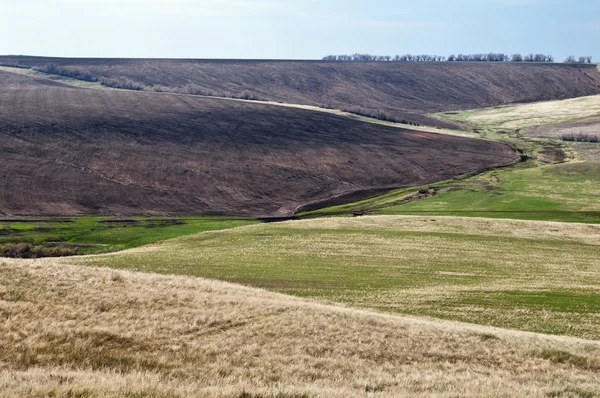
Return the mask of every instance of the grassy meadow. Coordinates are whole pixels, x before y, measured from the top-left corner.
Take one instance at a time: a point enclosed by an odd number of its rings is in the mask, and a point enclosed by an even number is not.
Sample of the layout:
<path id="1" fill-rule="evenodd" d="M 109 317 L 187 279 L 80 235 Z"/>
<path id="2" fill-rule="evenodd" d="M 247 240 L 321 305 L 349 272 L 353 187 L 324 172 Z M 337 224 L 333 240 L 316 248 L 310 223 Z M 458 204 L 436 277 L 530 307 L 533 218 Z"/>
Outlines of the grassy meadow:
<path id="1" fill-rule="evenodd" d="M 25 217 L 0 219 L 0 248 L 7 251 L 18 246 L 25 246 L 31 249 L 27 252 L 15 254 L 30 255 L 38 248 L 45 248 L 51 252 L 53 248 L 60 249 L 68 249 L 71 254 L 89 254 L 118 251 L 180 236 L 198 233 L 205 231 L 224 229 L 256 223 L 256 219 L 214 216 L 194 217 L 113 217 L 87 216 L 83 217 L 53 217 L 47 218 Z"/>
<path id="2" fill-rule="evenodd" d="M 530 167 L 515 167 L 489 171 L 476 176 L 416 188 L 402 189 L 354 203 L 299 214 L 303 217 L 312 217 L 359 212 L 375 215 L 433 215 L 464 216 L 592 223 L 600 223 L 600 206 L 597 198 L 600 197 L 600 163 L 590 162 L 571 162 L 559 164 Z"/>
<path id="3" fill-rule="evenodd" d="M 600 289 L 600 226 L 586 224 L 485 219 L 481 218 L 377 216 L 373 217 L 316 219 L 254 226 L 198 234 L 116 254 L 64 260 L 72 264 L 129 269 L 138 271 L 196 276 L 260 287 L 279 292 L 383 311 L 433 317 L 536 332 L 599 339 Z"/>

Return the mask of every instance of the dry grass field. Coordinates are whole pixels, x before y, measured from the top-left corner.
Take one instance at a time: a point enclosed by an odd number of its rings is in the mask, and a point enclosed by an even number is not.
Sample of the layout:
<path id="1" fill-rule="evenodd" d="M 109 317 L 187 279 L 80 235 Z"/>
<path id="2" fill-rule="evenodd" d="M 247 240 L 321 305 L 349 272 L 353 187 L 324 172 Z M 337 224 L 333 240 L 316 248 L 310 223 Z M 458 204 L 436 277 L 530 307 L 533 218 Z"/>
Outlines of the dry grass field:
<path id="1" fill-rule="evenodd" d="M 515 397 L 595 397 L 600 393 L 600 342 L 566 337 L 557 337 L 441 321 L 410 318 L 332 306 L 225 283 L 181 276 L 164 276 L 62 264 L 59 260 L 4 260 L 0 265 L 0 397 L 89 397 L 139 398 L 204 397 L 260 398 L 323 397 Z M 329 222 L 323 228 L 340 227 Z"/>
<path id="2" fill-rule="evenodd" d="M 498 129 L 517 130 L 535 127 L 539 131 L 550 125 L 556 125 L 561 123 L 578 121 L 600 116 L 600 96 L 596 95 L 569 99 L 541 102 L 529 104 L 518 104 L 460 112 L 456 114 L 442 115 L 447 118 L 468 123 L 480 127 L 492 127 Z"/>

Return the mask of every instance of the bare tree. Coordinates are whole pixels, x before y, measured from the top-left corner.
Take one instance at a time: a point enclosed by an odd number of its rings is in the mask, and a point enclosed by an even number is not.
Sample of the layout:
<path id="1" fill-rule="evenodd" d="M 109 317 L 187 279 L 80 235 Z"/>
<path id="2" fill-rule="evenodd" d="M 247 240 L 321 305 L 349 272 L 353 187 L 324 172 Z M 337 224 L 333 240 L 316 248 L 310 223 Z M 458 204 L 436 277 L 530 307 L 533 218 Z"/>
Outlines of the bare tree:
<path id="1" fill-rule="evenodd" d="M 427 54 L 409 54 L 390 56 L 362 54 L 357 53 L 350 55 L 329 55 L 322 58 L 325 61 L 367 61 L 388 62 L 392 61 L 401 62 L 443 62 L 447 61 L 451 62 L 455 61 L 472 62 L 555 62 L 553 55 L 537 54 L 531 53 L 527 55 L 515 54 L 511 56 L 507 54 L 490 52 L 491 53 L 457 54 L 459 55 L 452 54 L 447 57 L 443 56 Z M 580 57 L 578 62 L 586 62 L 591 63 L 591 57 Z M 577 62 L 574 56 L 572 61 L 565 62 Z"/>
<path id="2" fill-rule="evenodd" d="M 520 54 L 513 54 L 511 58 L 511 62 L 522 62 L 523 60 L 523 56 Z"/>

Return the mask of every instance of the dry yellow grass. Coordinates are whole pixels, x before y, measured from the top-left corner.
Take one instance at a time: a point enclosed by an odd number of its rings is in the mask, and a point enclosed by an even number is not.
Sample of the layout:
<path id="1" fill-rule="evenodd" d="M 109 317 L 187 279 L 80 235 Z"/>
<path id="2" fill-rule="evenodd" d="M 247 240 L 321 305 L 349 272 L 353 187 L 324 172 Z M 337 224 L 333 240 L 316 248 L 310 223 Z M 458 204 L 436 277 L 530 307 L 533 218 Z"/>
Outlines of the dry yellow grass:
<path id="1" fill-rule="evenodd" d="M 550 101 L 528 104 L 517 104 L 469 111 L 456 115 L 459 119 L 478 126 L 489 126 L 499 128 L 512 130 L 538 126 L 555 124 L 567 121 L 595 117 L 600 116 L 600 96 L 597 95 L 564 100 Z"/>
<path id="2" fill-rule="evenodd" d="M 573 241 L 596 245 L 600 245 L 600 225 L 590 224 L 501 219 L 497 219 L 470 217 L 443 217 L 403 216 L 368 216 L 356 218 L 325 218 L 284 223 L 286 228 L 304 229 L 308 228 L 325 230 L 353 228 L 359 230 L 389 230 L 423 232 L 457 233 L 490 236 L 502 236 L 520 238 L 545 239 L 556 239 Z"/>
<path id="3" fill-rule="evenodd" d="M 0 262 L 0 397 L 272 397 L 434 396 L 438 397 L 593 396 L 600 394 L 600 342 L 542 335 L 448 322 L 403 317 L 325 305 L 255 289 L 189 277 L 162 276 L 66 265 L 57 260 L 11 261 Z"/>

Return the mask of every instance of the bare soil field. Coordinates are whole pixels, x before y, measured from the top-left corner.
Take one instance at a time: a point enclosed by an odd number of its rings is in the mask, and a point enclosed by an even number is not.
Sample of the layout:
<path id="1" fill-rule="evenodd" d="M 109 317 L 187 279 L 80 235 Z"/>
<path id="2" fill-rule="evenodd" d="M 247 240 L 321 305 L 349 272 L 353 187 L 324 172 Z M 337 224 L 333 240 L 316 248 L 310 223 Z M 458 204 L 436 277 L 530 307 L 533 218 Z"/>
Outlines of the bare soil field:
<path id="1" fill-rule="evenodd" d="M 18 90 L 26 88 L 41 87 L 47 86 L 52 87 L 64 87 L 64 85 L 58 82 L 53 81 L 48 79 L 36 78 L 25 76 L 15 73 L 6 73 L 0 70 L 0 90 L 12 90 L 16 89 Z"/>
<path id="2" fill-rule="evenodd" d="M 0 83 L 17 81 L 19 88 L 0 88 L 0 213 L 16 215 L 135 214 L 190 214 L 291 215 L 299 206 L 361 191 L 424 184 L 487 168 L 511 163 L 516 157 L 511 147 L 495 142 L 406 130 L 363 122 L 329 114 L 257 103 L 250 103 L 172 94 L 74 88 L 0 72 Z"/>
<path id="3" fill-rule="evenodd" d="M 358 108 L 385 111 L 396 117 L 424 124 L 448 126 L 452 123 L 429 118 L 424 113 L 479 108 L 514 103 L 570 98 L 600 93 L 600 74 L 594 65 L 447 62 L 443 63 L 371 62 L 273 61 L 141 59 L 75 59 L 32 57 L 6 57 L 0 57 L 0 62 L 17 62 L 23 65 L 41 67 L 50 63 L 60 66 L 91 72 L 100 77 L 120 80 L 127 79 L 153 90 L 172 90 L 222 96 L 240 96 L 248 94 L 256 98 L 273 101 L 340 108 Z"/>
<path id="4" fill-rule="evenodd" d="M 188 277 L 166 276 L 66 265 L 57 260 L 7 260 L 0 263 L 0 379 L 0 397 L 113 398 L 130 397 L 178 398 L 190 397 L 256 398 L 347 397 L 595 397 L 600 391 L 600 343 L 595 341 L 514 331 L 459 323 L 390 315 L 329 305 L 220 282 Z"/>

